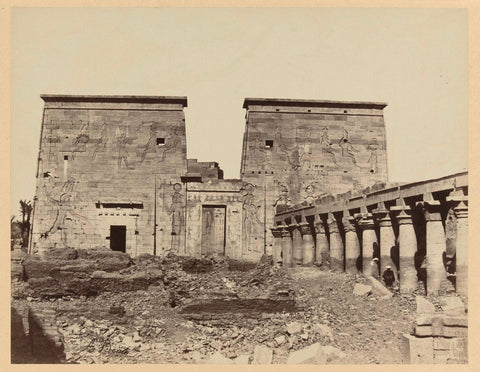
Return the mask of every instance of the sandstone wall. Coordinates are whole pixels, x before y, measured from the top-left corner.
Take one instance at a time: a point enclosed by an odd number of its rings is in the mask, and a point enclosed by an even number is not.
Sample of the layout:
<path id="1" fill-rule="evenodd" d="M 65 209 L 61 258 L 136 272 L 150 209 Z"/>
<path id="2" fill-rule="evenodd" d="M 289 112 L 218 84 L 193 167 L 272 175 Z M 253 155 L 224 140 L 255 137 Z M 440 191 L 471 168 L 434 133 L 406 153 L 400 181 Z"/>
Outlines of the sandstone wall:
<path id="1" fill-rule="evenodd" d="M 179 250 L 184 244 L 185 227 L 183 210 L 186 196 L 180 177 L 186 170 L 186 151 L 184 110 L 186 98 L 177 97 L 59 96 L 42 96 L 45 102 L 39 158 L 32 241 L 34 251 L 41 251 L 49 247 L 91 248 L 97 246 L 109 246 L 110 225 L 126 225 L 126 252 L 133 256 L 143 253 L 153 253 L 155 218 L 157 222 L 156 241 L 157 250 Z"/>
<path id="2" fill-rule="evenodd" d="M 252 207 L 247 218 L 251 220 L 244 227 L 247 246 L 255 252 L 262 252 L 271 248 L 273 238 L 270 233 L 264 234 L 266 227 L 272 226 L 275 209 L 280 210 L 287 205 L 304 202 L 310 203 L 321 194 L 336 194 L 369 186 L 377 182 L 386 182 L 387 176 L 386 141 L 383 109 L 387 104 L 344 102 L 261 99 L 252 99 L 246 98 L 244 105 L 247 111 L 242 157 L 241 177 L 243 181 L 250 184 Z"/>
<path id="3" fill-rule="evenodd" d="M 231 258 L 240 259 L 248 257 L 242 249 L 242 199 L 241 192 L 242 182 L 238 180 L 220 180 L 203 183 L 188 183 L 186 210 L 187 231 L 186 242 L 186 255 L 199 256 L 203 254 L 223 254 Z"/>

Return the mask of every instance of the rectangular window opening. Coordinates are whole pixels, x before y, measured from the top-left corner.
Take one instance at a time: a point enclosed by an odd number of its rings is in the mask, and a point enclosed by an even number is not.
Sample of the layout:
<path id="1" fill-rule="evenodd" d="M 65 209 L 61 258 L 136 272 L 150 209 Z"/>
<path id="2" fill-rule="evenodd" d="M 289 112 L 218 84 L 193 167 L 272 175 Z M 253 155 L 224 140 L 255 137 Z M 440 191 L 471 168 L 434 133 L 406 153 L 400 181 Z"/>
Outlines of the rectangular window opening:
<path id="1" fill-rule="evenodd" d="M 164 146 L 165 144 L 165 138 L 157 138 L 156 140 L 156 144 L 159 146 Z"/>
<path id="2" fill-rule="evenodd" d="M 265 148 L 273 148 L 273 140 L 266 140 L 265 143 Z"/>

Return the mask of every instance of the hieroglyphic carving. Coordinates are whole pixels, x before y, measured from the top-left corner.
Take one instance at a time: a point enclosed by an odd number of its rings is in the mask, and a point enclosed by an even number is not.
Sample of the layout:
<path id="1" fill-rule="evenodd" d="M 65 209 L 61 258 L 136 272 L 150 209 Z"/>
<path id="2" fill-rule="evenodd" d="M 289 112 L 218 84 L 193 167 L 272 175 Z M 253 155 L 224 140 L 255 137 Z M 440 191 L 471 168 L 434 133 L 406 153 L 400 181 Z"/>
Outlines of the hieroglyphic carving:
<path id="1" fill-rule="evenodd" d="M 140 162 L 143 162 L 145 160 L 147 152 L 148 153 L 155 153 L 156 151 L 157 143 L 156 145 L 156 140 L 158 127 L 158 123 L 152 123 L 150 126 L 149 138 L 142 153 L 141 157 Z"/>
<path id="2" fill-rule="evenodd" d="M 40 234 L 40 239 L 48 239 L 58 231 L 60 231 L 60 241 L 64 247 L 67 247 L 67 234 L 66 221 L 77 217 L 86 221 L 86 218 L 78 213 L 76 209 L 74 209 L 73 204 L 75 197 L 75 187 L 76 181 L 72 177 L 62 184 L 60 190 L 55 193 L 59 195 L 53 195 L 51 191 L 55 187 L 49 182 L 44 185 L 44 190 L 47 198 L 57 209 L 55 218 L 53 223 L 48 230 Z"/>
<path id="3" fill-rule="evenodd" d="M 333 148 L 332 147 L 332 143 L 329 137 L 328 133 L 328 129 L 329 128 L 325 127 L 322 130 L 322 134 L 320 140 L 320 144 L 323 156 L 330 158 L 333 164 L 337 165 L 335 153 Z"/>
<path id="4" fill-rule="evenodd" d="M 180 141 L 179 126 L 175 127 L 172 133 L 166 138 L 165 145 L 161 148 L 159 161 L 164 161 L 165 157 L 167 153 L 171 152 L 180 146 Z"/>
<path id="5" fill-rule="evenodd" d="M 305 196 L 305 201 L 310 205 L 312 205 L 314 202 L 314 196 L 315 188 L 313 184 L 309 184 L 305 189 L 306 197 Z"/>
<path id="6" fill-rule="evenodd" d="M 173 186 L 172 201 L 170 206 L 168 210 L 168 214 L 171 215 L 171 237 L 171 249 L 174 251 L 178 251 L 180 247 L 180 238 L 183 231 L 185 222 L 184 217 L 185 210 L 184 209 L 184 201 L 183 196 L 180 191 L 182 190 L 182 185 L 179 183 L 175 183 Z"/>
<path id="7" fill-rule="evenodd" d="M 127 144 L 131 144 L 131 140 L 128 136 L 128 127 L 126 128 L 117 128 L 116 134 L 117 136 L 118 158 L 118 168 L 120 168 L 123 162 L 126 169 L 133 169 L 132 164 L 129 164 L 128 159 Z"/>
<path id="8" fill-rule="evenodd" d="M 354 165 L 358 167 L 355 155 L 356 152 L 360 151 L 354 147 L 350 141 L 348 131 L 344 128 L 343 133 L 343 134 L 338 143 L 342 151 L 341 152 L 342 157 L 346 157 L 351 159 Z"/>
<path id="9" fill-rule="evenodd" d="M 367 145 L 365 150 L 370 151 L 370 156 L 368 160 L 370 172 L 375 173 L 379 172 L 378 171 L 378 158 L 377 151 L 379 148 L 376 137 L 373 137 L 369 143 Z"/>
<path id="10" fill-rule="evenodd" d="M 93 152 L 91 160 L 94 161 L 98 152 L 106 152 L 107 142 L 108 144 L 107 128 L 107 124 L 103 121 L 100 132 L 100 137 L 96 142 Z"/>
<path id="11" fill-rule="evenodd" d="M 260 229 L 262 223 L 257 214 L 259 209 L 260 209 L 261 205 L 256 202 L 254 194 L 256 186 L 250 183 L 246 183 L 240 190 L 242 197 L 243 220 L 244 232 L 245 247 L 250 251 L 252 250 L 252 246 L 251 242 L 255 235 Z"/>
<path id="12" fill-rule="evenodd" d="M 275 209 L 275 213 L 279 213 L 284 211 L 292 206 L 291 199 L 288 197 L 289 191 L 288 187 L 285 185 L 280 183 L 279 186 L 280 190 L 278 199 L 275 202 L 273 206 Z"/>

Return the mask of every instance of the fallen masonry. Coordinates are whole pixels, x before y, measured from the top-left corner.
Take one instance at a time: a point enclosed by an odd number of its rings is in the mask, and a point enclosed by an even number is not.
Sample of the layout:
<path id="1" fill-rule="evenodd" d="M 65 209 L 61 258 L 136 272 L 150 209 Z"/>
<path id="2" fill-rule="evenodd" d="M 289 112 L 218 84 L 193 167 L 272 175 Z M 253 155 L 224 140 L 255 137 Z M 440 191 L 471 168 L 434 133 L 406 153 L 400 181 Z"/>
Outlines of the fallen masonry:
<path id="1" fill-rule="evenodd" d="M 371 285 L 369 279 L 360 274 L 335 273 L 325 268 L 301 268 L 290 269 L 274 266 L 268 259 L 253 265 L 221 257 L 195 259 L 170 255 L 164 258 L 145 255 L 132 259 L 126 254 L 99 248 L 89 252 L 72 249 L 60 253 L 53 251 L 43 258 L 24 257 L 21 261 L 23 272 L 12 280 L 12 363 L 175 363 L 222 364 L 266 364 L 305 363 L 312 364 L 421 363 L 417 350 L 425 350 L 425 339 L 430 337 L 434 362 L 464 362 L 466 358 L 466 308 L 459 297 L 417 297 L 393 292 L 389 299 L 373 290 L 367 295 L 355 296 L 354 287 Z M 146 278 L 137 285 L 129 284 L 133 278 Z M 48 282 L 50 286 L 38 287 L 37 280 Z M 438 319 L 442 320 L 442 336 L 438 332 Z M 420 314 L 415 316 L 417 306 Z"/>

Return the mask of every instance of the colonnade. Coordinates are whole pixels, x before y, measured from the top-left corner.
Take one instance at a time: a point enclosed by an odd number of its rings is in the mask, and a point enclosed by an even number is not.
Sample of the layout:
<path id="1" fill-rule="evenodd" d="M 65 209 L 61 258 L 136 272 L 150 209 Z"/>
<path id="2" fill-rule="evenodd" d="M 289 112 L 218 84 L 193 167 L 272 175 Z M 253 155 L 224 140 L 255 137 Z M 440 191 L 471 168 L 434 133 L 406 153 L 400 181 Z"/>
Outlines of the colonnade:
<path id="1" fill-rule="evenodd" d="M 338 272 L 356 273 L 360 272 L 379 277 L 390 267 L 402 293 L 408 293 L 416 289 L 418 284 L 419 272 L 426 272 L 426 289 L 428 294 L 438 293 L 444 285 L 452 286 L 447 280 L 447 271 L 444 263 L 446 254 L 445 211 L 451 209 L 455 217 L 456 238 L 455 243 L 456 269 L 456 292 L 467 297 L 467 288 L 468 198 L 465 189 L 450 191 L 447 197 L 437 200 L 428 192 L 418 198 L 410 198 L 408 203 L 401 197 L 395 200 L 381 200 L 374 204 L 364 205 L 360 208 L 360 214 L 348 208 L 348 200 L 344 204 L 344 208 L 335 210 L 331 207 L 296 209 L 276 217 L 276 226 L 271 228 L 274 237 L 273 256 L 275 262 L 286 267 L 317 265 L 329 262 L 331 269 Z M 418 257 L 423 258 L 420 266 L 418 263 Z M 335 206 L 343 204 L 336 202 Z"/>

